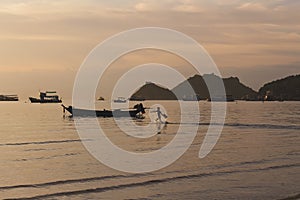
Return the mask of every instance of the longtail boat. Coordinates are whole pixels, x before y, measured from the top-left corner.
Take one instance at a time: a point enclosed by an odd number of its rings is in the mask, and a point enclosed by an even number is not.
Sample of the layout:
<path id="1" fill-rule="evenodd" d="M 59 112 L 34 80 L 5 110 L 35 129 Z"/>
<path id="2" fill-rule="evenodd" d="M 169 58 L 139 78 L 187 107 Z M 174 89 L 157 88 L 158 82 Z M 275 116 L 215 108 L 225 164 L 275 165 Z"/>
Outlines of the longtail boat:
<path id="1" fill-rule="evenodd" d="M 133 108 L 129 109 L 125 109 L 105 110 L 107 109 L 99 110 L 94 110 L 75 108 L 69 105 L 68 107 L 62 104 L 63 110 L 65 114 L 65 111 L 69 112 L 73 117 L 75 116 L 85 117 L 92 116 L 109 118 L 107 117 L 124 117 L 139 118 L 143 118 L 143 114 L 145 114 L 145 109 L 142 103 L 138 104 L 136 104 Z"/>

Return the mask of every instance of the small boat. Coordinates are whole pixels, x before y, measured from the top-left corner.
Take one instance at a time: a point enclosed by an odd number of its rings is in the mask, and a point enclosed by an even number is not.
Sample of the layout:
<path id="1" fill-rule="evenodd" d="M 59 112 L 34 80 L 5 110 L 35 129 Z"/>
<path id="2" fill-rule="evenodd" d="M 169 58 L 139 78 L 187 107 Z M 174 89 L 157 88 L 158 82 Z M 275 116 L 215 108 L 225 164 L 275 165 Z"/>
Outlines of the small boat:
<path id="1" fill-rule="evenodd" d="M 100 101 L 104 101 L 105 100 L 104 97 L 101 96 L 96 100 Z"/>
<path id="2" fill-rule="evenodd" d="M 19 101 L 19 99 L 17 95 L 0 95 L 0 101 Z"/>
<path id="3" fill-rule="evenodd" d="M 56 91 L 48 91 L 44 92 L 40 92 L 40 98 L 29 97 L 30 102 L 33 103 L 61 103 L 62 101 L 56 93 Z"/>
<path id="4" fill-rule="evenodd" d="M 112 101 L 115 103 L 126 103 L 127 102 L 126 98 L 122 97 L 118 97 L 118 98 Z"/>
<path id="5" fill-rule="evenodd" d="M 235 100 L 232 95 L 228 95 L 224 96 L 216 96 L 209 99 L 208 100 L 209 102 L 213 101 L 211 102 L 234 102 Z"/>
<path id="6" fill-rule="evenodd" d="M 145 114 L 145 109 L 143 105 L 144 104 L 137 104 L 133 107 L 135 108 L 125 110 L 121 109 L 111 110 L 102 109 L 104 110 L 92 110 L 75 108 L 71 106 L 66 107 L 66 106 L 62 104 L 63 110 L 63 112 L 68 111 L 72 116 L 89 117 L 94 117 L 92 116 L 108 118 L 111 117 L 126 117 L 139 118 L 143 118 L 143 114 Z"/>

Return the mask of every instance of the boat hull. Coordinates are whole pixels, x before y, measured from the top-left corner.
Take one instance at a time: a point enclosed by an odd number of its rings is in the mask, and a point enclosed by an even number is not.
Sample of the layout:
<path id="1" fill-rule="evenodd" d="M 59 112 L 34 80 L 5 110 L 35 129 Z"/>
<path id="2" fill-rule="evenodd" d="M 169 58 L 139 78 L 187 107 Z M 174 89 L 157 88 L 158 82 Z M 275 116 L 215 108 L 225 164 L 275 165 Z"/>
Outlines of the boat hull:
<path id="1" fill-rule="evenodd" d="M 33 103 L 62 103 L 62 101 L 60 100 L 42 100 L 37 98 L 29 97 L 30 102 Z"/>
<path id="2" fill-rule="evenodd" d="M 8 98 L 6 99 L 0 99 L 0 101 L 13 102 L 20 101 L 17 99 L 12 98 Z"/>
<path id="3" fill-rule="evenodd" d="M 108 118 L 111 117 L 132 117 L 132 118 L 136 117 L 139 112 L 140 111 L 134 110 L 125 111 L 117 110 L 113 111 L 109 110 L 94 110 L 76 109 L 72 109 L 72 115 L 75 116 L 92 116 Z"/>
<path id="4" fill-rule="evenodd" d="M 19 101 L 19 99 L 17 95 L 0 95 L 0 101 Z"/>

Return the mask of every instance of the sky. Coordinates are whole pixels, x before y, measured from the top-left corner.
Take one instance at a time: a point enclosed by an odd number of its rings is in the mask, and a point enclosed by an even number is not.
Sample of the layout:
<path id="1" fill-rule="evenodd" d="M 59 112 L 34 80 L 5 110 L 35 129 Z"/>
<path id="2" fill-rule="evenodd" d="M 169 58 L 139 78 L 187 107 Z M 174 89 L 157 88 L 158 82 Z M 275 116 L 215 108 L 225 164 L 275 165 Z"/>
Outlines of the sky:
<path id="1" fill-rule="evenodd" d="M 115 34 L 134 28 L 145 27 L 162 27 L 177 30 L 193 38 L 205 48 L 216 63 L 224 77 L 238 76 L 243 83 L 257 90 L 265 83 L 286 76 L 300 73 L 300 0 L 262 0 L 258 1 L 240 0 L 115 0 L 108 1 L 97 0 L 0 0 L 0 93 L 18 93 L 22 97 L 36 95 L 39 90 L 56 90 L 68 98 L 72 93 L 72 89 L 75 76 L 81 64 L 92 49 L 101 42 Z M 126 56 L 111 70 L 112 75 L 120 73 L 124 67 L 154 60 L 180 68 L 186 76 L 192 75 L 192 71 L 184 63 L 159 53 L 149 51 Z"/>

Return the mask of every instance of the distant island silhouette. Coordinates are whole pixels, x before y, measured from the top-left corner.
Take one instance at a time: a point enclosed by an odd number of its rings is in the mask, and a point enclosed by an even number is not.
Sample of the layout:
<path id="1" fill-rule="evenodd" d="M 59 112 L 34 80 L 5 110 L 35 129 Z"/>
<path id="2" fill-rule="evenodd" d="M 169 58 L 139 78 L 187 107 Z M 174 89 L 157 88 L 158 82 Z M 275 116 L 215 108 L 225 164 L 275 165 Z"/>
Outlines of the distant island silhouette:
<path id="1" fill-rule="evenodd" d="M 300 101 L 300 75 L 294 75 L 296 76 L 291 76 L 281 79 L 267 83 L 264 86 L 259 89 L 259 94 L 261 95 L 265 95 L 272 100 L 296 101 Z"/>
<path id="2" fill-rule="evenodd" d="M 212 83 L 223 80 L 226 92 L 227 95 L 232 97 L 235 100 L 258 101 L 266 100 L 267 101 L 300 101 L 300 75 L 291 76 L 278 80 L 267 83 L 257 91 L 256 91 L 240 82 L 239 78 L 236 77 L 222 78 L 213 74 L 206 74 L 202 76 L 198 75 L 189 78 L 172 89 L 165 88 L 154 83 L 148 82 L 136 91 L 130 98 L 131 99 L 142 98 L 146 100 L 186 100 L 184 99 L 193 100 L 205 100 L 210 98 L 208 89 L 204 80 L 208 81 Z M 189 85 L 191 86 L 194 91 L 191 91 Z"/>
<path id="3" fill-rule="evenodd" d="M 227 95 L 223 99 L 229 101 L 234 100 L 257 101 L 300 101 L 300 74 L 290 76 L 264 84 L 258 91 L 256 91 L 240 82 L 239 78 L 237 77 L 222 78 L 213 74 L 204 74 L 203 76 L 199 75 L 195 75 L 180 83 L 175 87 L 171 89 L 166 88 L 151 82 L 147 82 L 129 97 L 129 100 L 133 101 L 156 100 L 185 100 L 189 101 L 202 100 L 210 100 L 210 95 L 207 87 L 206 82 L 213 84 L 218 82 L 223 81 Z M 0 94 L 0 101 L 18 101 L 19 99 L 17 95 L 6 95 Z M 51 95 L 50 98 L 56 97 L 58 100 L 58 96 Z M 101 96 L 98 100 L 105 100 Z M 58 103 L 62 101 L 59 100 Z"/>

